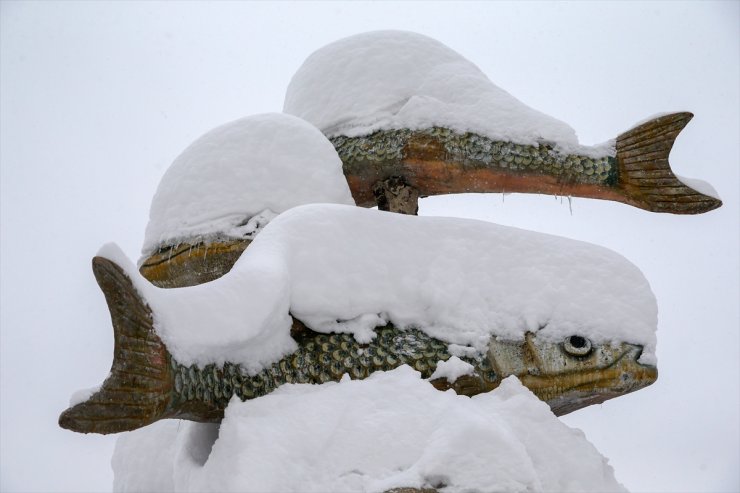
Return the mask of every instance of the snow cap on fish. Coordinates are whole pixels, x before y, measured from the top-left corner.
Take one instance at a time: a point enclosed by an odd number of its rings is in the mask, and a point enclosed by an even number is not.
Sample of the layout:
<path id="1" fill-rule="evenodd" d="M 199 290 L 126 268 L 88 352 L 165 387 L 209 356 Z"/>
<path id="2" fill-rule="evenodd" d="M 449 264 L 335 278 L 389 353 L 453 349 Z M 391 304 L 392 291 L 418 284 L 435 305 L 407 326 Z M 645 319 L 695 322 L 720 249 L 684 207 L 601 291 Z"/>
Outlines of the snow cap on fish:
<path id="1" fill-rule="evenodd" d="M 329 137 L 366 135 L 378 130 L 401 129 L 418 130 L 438 126 L 462 132 L 474 132 L 493 139 L 533 145 L 541 141 L 556 142 L 571 149 L 578 145 L 575 131 L 565 123 L 529 107 L 496 85 L 473 63 L 440 42 L 418 33 L 391 30 L 364 33 L 348 37 L 324 46 L 309 56 L 293 77 L 286 92 L 284 111 L 298 116 L 315 125 Z"/>
<path id="2" fill-rule="evenodd" d="M 142 252 L 147 257 L 159 248 L 183 242 L 195 243 L 215 238 L 250 238 L 275 215 L 297 205 L 321 202 L 355 205 L 342 172 L 342 165 L 333 146 L 315 127 L 292 115 L 273 113 L 250 116 L 222 125 L 201 136 L 176 158 L 161 180 L 152 202 Z"/>

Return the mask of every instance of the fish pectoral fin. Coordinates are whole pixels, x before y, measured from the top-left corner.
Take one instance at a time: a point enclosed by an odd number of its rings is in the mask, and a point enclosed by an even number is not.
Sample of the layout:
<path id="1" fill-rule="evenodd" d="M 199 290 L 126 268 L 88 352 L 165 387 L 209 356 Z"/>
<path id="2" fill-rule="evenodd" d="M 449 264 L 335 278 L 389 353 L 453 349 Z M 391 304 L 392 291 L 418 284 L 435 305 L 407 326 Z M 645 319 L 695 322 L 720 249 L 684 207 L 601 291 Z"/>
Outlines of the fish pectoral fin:
<path id="1" fill-rule="evenodd" d="M 618 168 L 618 187 L 627 195 L 627 203 L 652 212 L 664 212 L 678 214 L 699 214 L 722 206 L 721 200 L 698 191 L 682 182 L 672 171 L 668 159 L 673 144 L 678 135 L 693 117 L 693 113 L 681 112 L 661 116 L 647 121 L 620 135 L 616 141 L 616 156 Z"/>

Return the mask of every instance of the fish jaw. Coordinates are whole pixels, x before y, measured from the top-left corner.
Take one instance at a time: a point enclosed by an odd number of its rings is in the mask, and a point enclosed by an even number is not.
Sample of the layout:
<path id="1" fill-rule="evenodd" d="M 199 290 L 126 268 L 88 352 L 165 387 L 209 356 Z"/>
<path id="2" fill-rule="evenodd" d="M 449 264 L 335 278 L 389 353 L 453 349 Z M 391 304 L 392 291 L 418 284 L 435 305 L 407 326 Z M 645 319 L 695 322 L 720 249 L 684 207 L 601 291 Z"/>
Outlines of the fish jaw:
<path id="1" fill-rule="evenodd" d="M 546 401 L 555 415 L 560 416 L 594 404 L 601 404 L 607 400 L 633 392 L 649 386 L 657 380 L 658 372 L 657 367 L 648 365 L 642 365 L 633 360 L 626 358 L 617 365 L 591 375 L 585 374 L 579 379 L 574 380 L 572 388 L 562 389 L 562 384 L 559 379 L 558 384 L 538 388 L 532 381 L 531 386 L 537 388 L 535 392 L 541 399 Z"/>
<path id="2" fill-rule="evenodd" d="M 632 354 L 641 352 L 641 348 L 636 346 L 636 351 L 626 353 L 617 363 L 608 367 L 590 371 L 556 375 L 524 375 L 521 379 L 524 385 L 529 388 L 542 400 L 549 404 L 554 414 L 560 416 L 591 405 L 603 403 L 604 401 L 630 393 L 648 386 L 657 380 L 658 372 L 657 367 L 638 363 Z"/>
<path id="3" fill-rule="evenodd" d="M 499 381 L 511 375 L 517 376 L 524 385 L 549 405 L 554 413 L 559 416 L 593 404 L 598 404 L 610 399 L 647 387 L 657 380 L 658 371 L 656 366 L 642 364 L 638 362 L 643 350 L 642 346 L 626 343 L 593 345 L 586 355 L 572 355 L 565 349 L 566 343 L 549 341 L 530 332 L 526 334 L 524 341 L 504 341 L 492 339 L 488 354 Z"/>

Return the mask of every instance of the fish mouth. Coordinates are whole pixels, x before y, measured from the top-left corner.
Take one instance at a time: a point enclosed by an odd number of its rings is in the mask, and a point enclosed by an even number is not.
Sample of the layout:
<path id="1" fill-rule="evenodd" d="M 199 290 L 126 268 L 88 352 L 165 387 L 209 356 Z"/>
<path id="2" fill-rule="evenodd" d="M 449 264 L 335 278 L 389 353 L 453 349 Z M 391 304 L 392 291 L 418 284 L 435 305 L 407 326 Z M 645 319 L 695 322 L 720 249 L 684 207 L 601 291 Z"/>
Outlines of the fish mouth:
<path id="1" fill-rule="evenodd" d="M 489 360 L 499 380 L 513 374 L 539 398 L 549 404 L 553 412 L 559 416 L 593 404 L 598 404 L 610 399 L 644 388 L 656 381 L 658 374 L 657 367 L 639 362 L 644 346 L 627 343 L 593 343 L 584 337 L 572 336 L 558 342 L 528 331 L 523 341 L 509 341 L 493 339 L 489 345 Z"/>
<path id="2" fill-rule="evenodd" d="M 657 380 L 658 371 L 656 366 L 638 363 L 638 359 L 642 352 L 642 346 L 625 345 L 629 348 L 609 366 L 598 368 L 553 374 L 527 374 L 519 376 L 523 384 L 549 405 L 555 415 L 560 416 L 594 404 L 600 404 L 610 399 L 645 388 Z"/>

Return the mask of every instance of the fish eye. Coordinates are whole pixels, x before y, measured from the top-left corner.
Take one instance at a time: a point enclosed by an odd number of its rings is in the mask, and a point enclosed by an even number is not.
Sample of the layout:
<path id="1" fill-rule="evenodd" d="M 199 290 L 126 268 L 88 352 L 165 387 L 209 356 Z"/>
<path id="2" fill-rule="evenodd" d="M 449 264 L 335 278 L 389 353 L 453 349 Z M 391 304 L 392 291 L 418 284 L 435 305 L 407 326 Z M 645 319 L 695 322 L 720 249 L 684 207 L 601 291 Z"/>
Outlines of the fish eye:
<path id="1" fill-rule="evenodd" d="M 564 340 L 563 346 L 566 352 L 572 355 L 577 356 L 584 356 L 591 352 L 592 346 L 591 342 L 587 338 L 577 335 L 572 336 L 568 337 Z"/>

